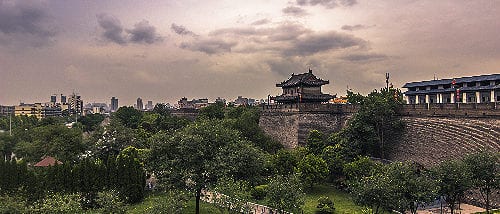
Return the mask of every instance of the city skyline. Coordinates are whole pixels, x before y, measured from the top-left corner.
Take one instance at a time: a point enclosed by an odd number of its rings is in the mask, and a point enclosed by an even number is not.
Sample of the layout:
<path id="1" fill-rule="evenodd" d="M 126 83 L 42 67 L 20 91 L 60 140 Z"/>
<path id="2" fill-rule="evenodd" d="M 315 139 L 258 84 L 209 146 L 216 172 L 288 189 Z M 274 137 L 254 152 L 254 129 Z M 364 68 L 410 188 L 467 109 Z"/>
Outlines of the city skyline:
<path id="1" fill-rule="evenodd" d="M 304 73 L 310 68 L 319 76 L 331 83 L 323 89 L 326 93 L 343 95 L 348 87 L 363 94 L 385 86 L 385 73 L 391 73 L 391 81 L 395 87 L 401 87 L 405 82 L 499 73 L 500 61 L 500 1 L 373 1 L 351 0 L 241 1 L 116 1 L 97 2 L 63 1 L 22 1 L 0 0 L 0 105 L 17 105 L 20 100 L 29 103 L 49 100 L 51 95 L 75 90 L 88 102 L 109 101 L 112 96 L 120 99 L 120 105 L 132 105 L 139 96 L 157 102 L 176 103 L 181 97 L 214 99 L 222 97 L 231 99 L 240 96 L 260 99 L 281 93 L 275 84 L 295 73 Z"/>

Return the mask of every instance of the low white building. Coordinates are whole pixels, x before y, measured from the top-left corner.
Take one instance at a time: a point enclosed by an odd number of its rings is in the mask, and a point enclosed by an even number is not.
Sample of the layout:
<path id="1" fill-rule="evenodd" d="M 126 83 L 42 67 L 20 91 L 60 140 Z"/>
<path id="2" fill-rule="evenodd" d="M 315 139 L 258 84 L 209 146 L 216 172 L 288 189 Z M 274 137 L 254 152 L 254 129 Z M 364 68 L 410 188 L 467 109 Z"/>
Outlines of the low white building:
<path id="1" fill-rule="evenodd" d="M 446 103 L 479 103 L 500 102 L 500 74 L 491 74 L 489 75 L 484 75 L 468 77 L 464 77 L 449 79 L 433 80 L 407 83 L 402 87 L 408 89 L 404 94 L 408 104 Z"/>

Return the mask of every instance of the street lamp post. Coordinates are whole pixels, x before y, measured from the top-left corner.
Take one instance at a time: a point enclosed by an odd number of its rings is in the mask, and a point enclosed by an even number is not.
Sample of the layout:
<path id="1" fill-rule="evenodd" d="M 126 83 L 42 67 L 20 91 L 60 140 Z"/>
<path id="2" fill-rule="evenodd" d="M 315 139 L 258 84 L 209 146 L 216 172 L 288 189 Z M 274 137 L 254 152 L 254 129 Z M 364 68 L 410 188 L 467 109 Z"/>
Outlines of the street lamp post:
<path id="1" fill-rule="evenodd" d="M 389 82 L 390 74 L 388 73 L 385 74 L 386 78 L 386 89 L 389 90 Z"/>
<path id="2" fill-rule="evenodd" d="M 12 113 L 14 112 L 9 112 L 9 135 L 12 136 Z"/>

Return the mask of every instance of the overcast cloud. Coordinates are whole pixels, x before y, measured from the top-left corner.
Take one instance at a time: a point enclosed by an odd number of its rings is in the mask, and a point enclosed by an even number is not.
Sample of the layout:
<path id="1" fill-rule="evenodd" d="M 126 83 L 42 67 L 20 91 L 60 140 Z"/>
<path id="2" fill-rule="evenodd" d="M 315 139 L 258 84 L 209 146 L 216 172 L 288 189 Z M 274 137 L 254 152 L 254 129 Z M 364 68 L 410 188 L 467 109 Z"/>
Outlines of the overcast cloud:
<path id="1" fill-rule="evenodd" d="M 20 39 L 20 43 L 37 46 L 41 46 L 49 44 L 51 40 L 56 34 L 55 26 L 51 25 L 51 18 L 43 4 L 39 2 L 31 1 L 16 1 L 12 2 L 8 1 L 0 1 L 0 42 L 4 41 L 3 45 Z"/>
<path id="2" fill-rule="evenodd" d="M 132 105 L 139 96 L 144 100 L 174 103 L 182 97 L 214 99 L 219 96 L 233 101 L 238 95 L 258 99 L 281 93 L 274 85 L 294 74 L 305 72 L 310 68 L 321 78 L 331 82 L 322 89 L 327 93 L 343 95 L 347 87 L 365 94 L 385 85 L 385 72 L 391 72 L 391 82 L 398 88 L 406 82 L 444 78 L 499 73 L 500 63 L 500 2 L 487 0 L 467 1 L 444 0 L 438 1 L 389 0 L 385 1 L 328 0 L 256 1 L 124 1 L 119 0 L 99 1 L 32 1 L 0 0 L 0 105 L 13 105 L 22 102 L 46 102 L 52 94 L 68 94 L 74 90 L 82 96 L 85 102 L 108 102 L 111 97 L 118 97 L 121 105 Z"/>

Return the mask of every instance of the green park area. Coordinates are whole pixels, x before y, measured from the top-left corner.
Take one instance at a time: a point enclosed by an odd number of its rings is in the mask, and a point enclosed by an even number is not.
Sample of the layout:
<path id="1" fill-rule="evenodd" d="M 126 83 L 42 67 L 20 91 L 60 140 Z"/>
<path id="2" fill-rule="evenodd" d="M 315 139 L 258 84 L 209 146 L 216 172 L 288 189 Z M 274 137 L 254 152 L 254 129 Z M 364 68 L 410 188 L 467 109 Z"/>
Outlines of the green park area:
<path id="1" fill-rule="evenodd" d="M 142 112 L 130 107 L 122 107 L 103 123 L 103 115 L 89 115 L 82 117 L 70 129 L 63 124 L 73 121 L 71 117 L 37 119 L 21 116 L 12 118 L 12 134 L 0 132 L 0 153 L 4 161 L 0 161 L 0 213 L 248 213 L 256 206 L 248 206 L 247 201 L 267 206 L 278 212 L 309 213 L 387 213 L 393 211 L 416 213 L 417 207 L 434 201 L 440 196 L 445 196 L 448 207 L 453 213 L 467 190 L 476 189 L 488 201 L 499 184 L 499 154 L 481 152 L 461 159 L 446 161 L 432 168 L 426 169 L 412 163 L 383 163 L 374 160 L 385 159 L 404 131 L 404 124 L 395 113 L 402 101 L 399 91 L 382 89 L 365 96 L 348 92 L 348 99 L 361 107 L 344 129 L 330 135 L 314 130 L 310 131 L 305 146 L 287 150 L 274 139 L 264 133 L 259 126 L 260 111 L 258 107 L 228 106 L 218 103 L 202 108 L 194 121 L 173 115 L 166 105 L 158 104 L 151 112 Z M 10 121 L 3 117 L 0 121 L 0 130 L 7 130 Z M 40 160 L 51 157 L 52 163 L 39 164 Z M 205 200 L 206 195 L 214 196 Z"/>

